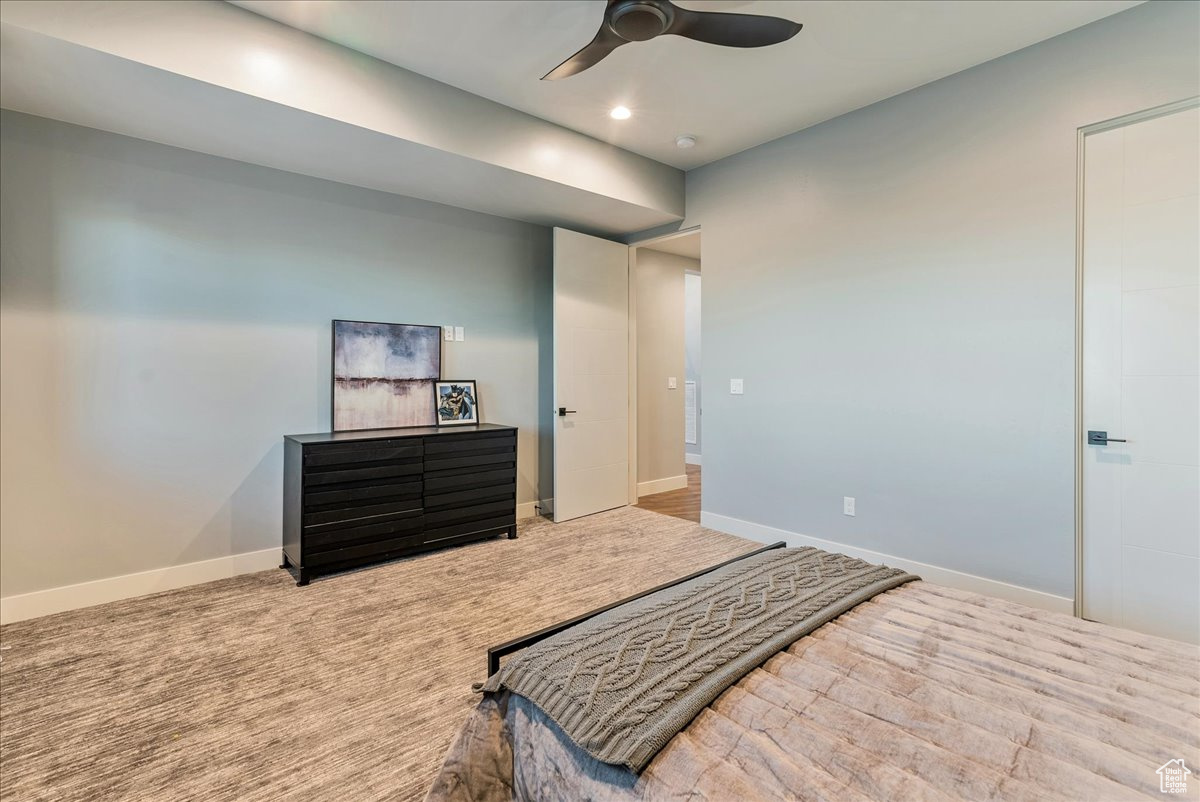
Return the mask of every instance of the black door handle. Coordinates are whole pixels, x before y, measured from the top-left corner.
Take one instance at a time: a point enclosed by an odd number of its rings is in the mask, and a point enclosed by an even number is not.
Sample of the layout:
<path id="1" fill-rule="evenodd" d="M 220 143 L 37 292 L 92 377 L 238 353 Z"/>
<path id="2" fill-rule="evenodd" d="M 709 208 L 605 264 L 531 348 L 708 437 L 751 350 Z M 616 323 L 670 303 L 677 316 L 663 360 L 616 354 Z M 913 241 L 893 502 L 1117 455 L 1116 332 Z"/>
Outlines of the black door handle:
<path id="1" fill-rule="evenodd" d="M 558 414 L 560 417 L 569 414 L 576 414 L 577 410 L 569 410 L 564 407 L 558 407 Z"/>
<path id="2" fill-rule="evenodd" d="M 1090 445 L 1106 445 L 1113 442 L 1118 442 L 1122 443 L 1127 442 L 1125 439 L 1113 438 L 1109 438 L 1106 431 L 1101 431 L 1089 430 L 1087 433 L 1087 443 Z"/>

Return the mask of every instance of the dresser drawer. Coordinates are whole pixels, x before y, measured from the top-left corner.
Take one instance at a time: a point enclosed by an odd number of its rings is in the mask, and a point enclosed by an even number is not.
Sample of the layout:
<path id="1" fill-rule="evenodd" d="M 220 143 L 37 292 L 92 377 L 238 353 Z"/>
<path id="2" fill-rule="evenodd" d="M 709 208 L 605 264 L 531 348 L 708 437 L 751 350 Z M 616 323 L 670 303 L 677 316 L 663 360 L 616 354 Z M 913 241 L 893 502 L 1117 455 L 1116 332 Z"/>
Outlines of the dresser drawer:
<path id="1" fill-rule="evenodd" d="M 515 450 L 516 444 L 515 432 L 499 432 L 501 433 L 454 435 L 441 438 L 428 438 L 424 445 L 425 455 L 447 455 L 479 452 L 502 449 Z"/>
<path id="2" fill-rule="evenodd" d="M 351 441 L 310 444 L 304 446 L 306 453 L 322 453 L 345 452 L 394 448 L 422 448 L 424 444 L 422 437 L 387 437 Z"/>
<path id="3" fill-rule="evenodd" d="M 427 478 L 441 471 L 453 471 L 461 474 L 473 468 L 488 469 L 497 469 L 516 464 L 516 433 L 502 432 L 483 435 L 467 434 L 441 438 L 428 438 L 424 446 L 424 468 Z"/>
<path id="4" fill-rule="evenodd" d="M 462 470 L 455 470 L 432 475 L 424 481 L 424 489 L 427 494 L 439 493 L 457 490 L 488 486 L 494 484 L 515 483 L 516 472 L 515 467 L 502 467 L 498 469 L 487 470 L 489 466 L 483 466 L 478 471 L 466 472 Z"/>
<path id="5" fill-rule="evenodd" d="M 490 501 L 503 501 L 504 498 L 517 502 L 511 480 L 506 483 L 479 487 L 471 487 L 465 490 L 454 490 L 442 493 L 425 493 L 425 509 L 432 510 L 453 505 L 460 507 L 465 504 L 479 504 Z"/>
<path id="6" fill-rule="evenodd" d="M 427 511 L 424 516 L 426 542 L 431 544 L 443 539 L 454 538 L 473 533 L 509 527 L 515 525 L 515 499 L 510 498 L 502 501 L 493 501 L 435 511 Z"/>
<path id="7" fill-rule="evenodd" d="M 434 478 L 431 474 L 441 471 L 453 471 L 461 474 L 467 469 L 489 466 L 498 468 L 510 465 L 515 465 L 516 459 L 515 449 L 483 454 L 440 456 L 436 460 L 426 456 L 424 464 L 425 477 Z"/>
<path id="8" fill-rule="evenodd" d="M 314 511 L 337 506 L 345 507 L 403 499 L 420 498 L 424 490 L 424 483 L 418 479 L 403 477 L 411 480 L 382 484 L 368 483 L 364 485 L 345 487 L 341 489 L 324 489 L 320 486 L 305 493 L 304 504 L 306 511 Z"/>
<path id="9" fill-rule="evenodd" d="M 477 504 L 490 501 L 511 500 L 515 503 L 514 488 L 510 485 L 478 488 L 433 495 L 424 496 L 424 508 L 429 511 L 435 511 L 443 507 L 470 504 Z"/>
<path id="10" fill-rule="evenodd" d="M 304 481 L 306 489 L 317 486 L 374 480 L 382 480 L 408 476 L 419 477 L 423 470 L 422 462 L 416 462 L 360 464 L 353 467 L 347 466 L 339 466 L 329 469 L 306 471 Z"/>
<path id="11" fill-rule="evenodd" d="M 385 540 L 409 534 L 419 534 L 424 528 L 423 518 L 419 510 L 404 514 L 392 516 L 384 520 L 343 527 L 306 532 L 303 537 L 305 554 L 353 545 L 370 540 Z"/>
<path id="12" fill-rule="evenodd" d="M 420 549 L 423 544 L 423 537 L 420 533 L 411 535 L 372 541 L 347 547 L 309 553 L 305 557 L 306 567 L 318 567 L 359 560 L 370 557 L 386 559 L 391 555 Z"/>
<path id="13" fill-rule="evenodd" d="M 515 514 L 510 513 L 458 523 L 429 527 L 424 530 L 424 542 L 429 545 L 436 545 L 439 541 L 455 539 L 477 533 L 501 530 L 515 525 Z"/>
<path id="14" fill-rule="evenodd" d="M 342 508 L 317 512 L 305 513 L 303 517 L 304 532 L 325 531 L 336 528 L 342 528 L 370 523 L 374 520 L 390 520 L 397 517 L 406 517 L 415 511 L 419 512 L 422 507 L 421 498 L 349 508 Z"/>
<path id="15" fill-rule="evenodd" d="M 309 448 L 304 455 L 305 467 L 314 467 L 343 465 L 356 466 L 361 463 L 391 461 L 410 461 L 419 462 L 423 454 L 423 448 L 420 443 L 394 446 L 381 442 L 367 448 L 339 448 L 327 446 Z"/>
<path id="16" fill-rule="evenodd" d="M 430 512 L 425 515 L 426 526 L 431 527 L 505 515 L 510 515 L 515 518 L 515 503 L 504 501 L 466 506 L 440 511 Z"/>

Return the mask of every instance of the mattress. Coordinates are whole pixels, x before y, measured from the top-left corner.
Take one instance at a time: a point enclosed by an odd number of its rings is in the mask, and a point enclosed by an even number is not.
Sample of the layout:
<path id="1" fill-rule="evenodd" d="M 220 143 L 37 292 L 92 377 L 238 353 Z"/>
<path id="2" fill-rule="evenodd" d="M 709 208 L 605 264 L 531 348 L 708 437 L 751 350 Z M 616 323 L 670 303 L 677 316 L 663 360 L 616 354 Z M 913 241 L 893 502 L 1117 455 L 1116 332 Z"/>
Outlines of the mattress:
<path id="1" fill-rule="evenodd" d="M 707 800 L 1050 800 L 1200 799 L 1200 780 L 1185 773 L 1200 765 L 1200 651 L 1195 647 L 918 581 L 879 594 L 801 638 L 731 685 L 677 733 L 640 773 L 597 760 L 575 745 L 542 711 L 521 696 L 505 692 L 486 696 L 464 726 L 428 796 L 429 800 Z M 1163 794 L 1168 776 L 1184 782 L 1186 792 Z"/>

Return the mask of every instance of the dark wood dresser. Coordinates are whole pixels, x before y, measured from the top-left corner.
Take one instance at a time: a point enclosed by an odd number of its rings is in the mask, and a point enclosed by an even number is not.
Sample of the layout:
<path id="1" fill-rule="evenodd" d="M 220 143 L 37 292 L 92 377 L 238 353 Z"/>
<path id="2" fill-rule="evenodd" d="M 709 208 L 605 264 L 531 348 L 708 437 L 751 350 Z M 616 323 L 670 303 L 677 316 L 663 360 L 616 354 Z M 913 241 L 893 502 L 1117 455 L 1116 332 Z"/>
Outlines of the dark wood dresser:
<path id="1" fill-rule="evenodd" d="M 283 566 L 294 571 L 298 585 L 306 585 L 313 576 L 378 562 L 413 553 L 501 535 L 516 538 L 516 428 L 492 424 L 470 426 L 404 428 L 285 436 L 283 508 Z"/>

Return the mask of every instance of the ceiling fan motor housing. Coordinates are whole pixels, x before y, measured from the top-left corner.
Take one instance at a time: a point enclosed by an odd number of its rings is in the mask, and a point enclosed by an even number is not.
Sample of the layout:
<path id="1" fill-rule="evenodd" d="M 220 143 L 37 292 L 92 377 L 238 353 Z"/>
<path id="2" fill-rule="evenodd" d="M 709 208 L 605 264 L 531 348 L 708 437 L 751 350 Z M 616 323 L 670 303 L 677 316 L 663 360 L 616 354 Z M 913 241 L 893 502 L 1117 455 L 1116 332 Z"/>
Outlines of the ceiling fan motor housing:
<path id="1" fill-rule="evenodd" d="M 628 0 L 613 5 L 609 13 L 609 25 L 618 36 L 627 41 L 646 41 L 663 33 L 671 24 L 672 16 L 669 4 L 662 4 L 647 0 Z"/>

